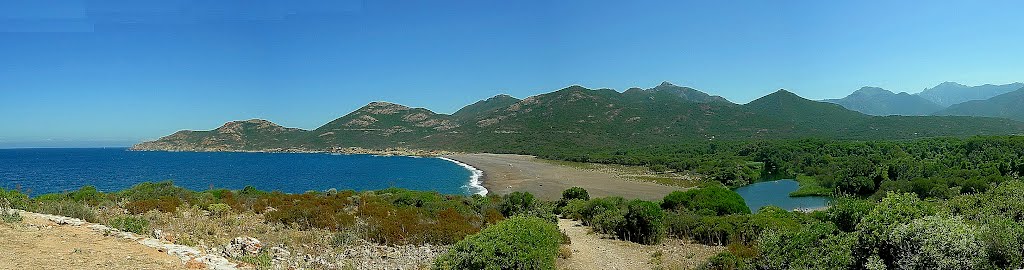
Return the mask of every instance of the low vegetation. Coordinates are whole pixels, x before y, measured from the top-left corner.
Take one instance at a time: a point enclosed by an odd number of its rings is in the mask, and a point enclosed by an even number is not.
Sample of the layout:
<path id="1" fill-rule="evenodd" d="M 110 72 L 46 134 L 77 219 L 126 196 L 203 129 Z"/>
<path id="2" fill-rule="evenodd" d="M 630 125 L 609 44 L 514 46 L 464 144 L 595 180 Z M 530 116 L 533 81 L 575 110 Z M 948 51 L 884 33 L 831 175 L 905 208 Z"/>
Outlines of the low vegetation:
<path id="1" fill-rule="evenodd" d="M 706 269 L 1024 269 L 1024 181 L 1024 137 L 979 137 L 966 139 L 944 138 L 889 142 L 824 141 L 820 140 L 742 142 L 716 142 L 589 154 L 562 153 L 553 157 L 579 161 L 655 166 L 651 169 L 697 173 L 712 180 L 685 191 L 673 192 L 657 202 L 610 197 L 592 198 L 584 188 L 569 188 L 558 201 L 540 201 L 530 193 L 517 192 L 504 196 L 461 196 L 397 189 L 360 192 L 336 191 L 287 194 L 253 189 L 190 191 L 167 182 L 143 183 L 119 192 L 101 192 L 89 186 L 70 192 L 29 197 L 17 191 L 0 189 L 0 206 L 79 218 L 142 234 L 158 229 L 174 233 L 175 243 L 206 247 L 218 246 L 239 235 L 256 235 L 270 245 L 286 246 L 310 254 L 327 254 L 359 241 L 388 245 L 444 245 L 452 248 L 432 264 L 437 269 L 496 268 L 552 269 L 563 239 L 554 224 L 556 214 L 579 221 L 599 233 L 643 244 L 656 244 L 668 237 L 727 247 L 727 251 L 710 259 Z M 792 195 L 829 195 L 834 198 L 825 210 L 808 213 L 791 211 L 769 206 L 753 213 L 731 188 L 766 178 L 795 177 L 802 187 Z M 267 258 L 264 254 L 246 259 L 255 265 L 263 265 Z M 9 214 L 2 217 L 5 222 L 15 220 Z"/>
<path id="2" fill-rule="evenodd" d="M 555 261 L 558 254 L 562 239 L 561 233 L 555 225 L 547 221 L 536 217 L 516 216 L 488 228 L 459 242 L 446 254 L 438 258 L 433 267 L 437 269 L 554 269 Z"/>

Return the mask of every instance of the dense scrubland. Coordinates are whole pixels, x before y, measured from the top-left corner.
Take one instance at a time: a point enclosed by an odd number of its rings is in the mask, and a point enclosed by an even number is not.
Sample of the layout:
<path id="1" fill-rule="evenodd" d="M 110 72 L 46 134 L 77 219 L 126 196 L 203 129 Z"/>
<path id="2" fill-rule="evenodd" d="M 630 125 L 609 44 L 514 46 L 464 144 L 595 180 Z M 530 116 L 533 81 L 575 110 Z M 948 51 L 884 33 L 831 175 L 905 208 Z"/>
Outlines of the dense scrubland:
<path id="1" fill-rule="evenodd" d="M 146 235 L 155 228 L 175 233 L 177 243 L 202 247 L 218 246 L 239 235 L 253 235 L 268 243 L 311 254 L 328 254 L 358 241 L 387 245 L 440 245 L 448 251 L 420 267 L 442 269 L 552 269 L 560 253 L 558 248 L 569 241 L 555 226 L 557 216 L 581 221 L 598 233 L 642 244 L 659 244 L 666 236 L 727 247 L 727 251 L 712 258 L 704 267 L 710 269 L 1000 269 L 1024 267 L 1024 183 L 1019 179 L 1024 170 L 1024 139 L 1016 137 L 977 137 L 964 139 L 949 138 L 880 142 L 812 140 L 741 142 L 719 142 L 643 148 L 601 153 L 557 153 L 546 157 L 578 161 L 644 165 L 654 170 L 690 171 L 706 176 L 703 184 L 689 190 L 675 192 L 658 201 L 628 200 L 618 197 L 591 198 L 583 188 L 567 189 L 559 201 L 540 201 L 528 193 L 517 192 L 504 196 L 463 196 L 397 189 L 359 192 L 335 190 L 297 194 L 261 191 L 257 189 L 189 191 L 167 182 L 139 184 L 123 191 L 101 192 L 90 186 L 71 192 L 30 197 L 15 190 L 0 190 L 0 206 L 75 217 Z M 730 189 L 756 180 L 795 176 L 802 184 L 800 194 L 821 194 L 835 197 L 827 209 L 806 213 L 766 206 L 753 214 L 741 197 Z M 235 259 L 266 268 L 275 265 L 265 253 Z M 2 211 L 4 222 L 17 222 L 17 217 Z"/>
<path id="2" fill-rule="evenodd" d="M 793 195 L 847 195 L 880 199 L 890 192 L 912 192 L 923 198 L 950 198 L 959 194 L 983 192 L 993 184 L 1016 178 L 1024 174 L 1024 136 L 992 136 L 964 138 L 937 138 L 903 141 L 850 141 L 817 139 L 746 141 L 718 141 L 637 148 L 611 151 L 596 151 L 553 149 L 539 154 L 543 158 L 585 162 L 647 166 L 656 171 L 684 171 L 693 172 L 731 187 L 737 187 L 766 179 L 794 178 L 802 185 Z"/>

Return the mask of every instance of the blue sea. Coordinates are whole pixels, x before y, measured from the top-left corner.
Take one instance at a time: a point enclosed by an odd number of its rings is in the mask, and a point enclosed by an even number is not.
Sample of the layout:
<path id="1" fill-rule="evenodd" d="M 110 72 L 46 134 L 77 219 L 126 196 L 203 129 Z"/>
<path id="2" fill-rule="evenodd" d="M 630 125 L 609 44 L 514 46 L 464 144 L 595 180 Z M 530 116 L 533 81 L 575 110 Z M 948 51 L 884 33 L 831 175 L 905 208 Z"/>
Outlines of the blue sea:
<path id="1" fill-rule="evenodd" d="M 171 180 L 177 185 L 194 190 L 214 188 L 240 189 L 250 185 L 262 190 L 274 190 L 289 193 L 334 189 L 373 190 L 394 187 L 418 190 L 432 190 L 447 194 L 472 194 L 485 192 L 477 183 L 479 178 L 471 167 L 440 158 L 360 155 L 335 155 L 323 153 L 245 153 L 223 152 L 146 152 L 128 151 L 124 148 L 78 148 L 74 149 L 0 149 L 0 187 L 8 189 L 19 188 L 34 195 L 75 190 L 86 185 L 92 185 L 103 191 L 115 191 L 128 188 L 140 182 Z"/>

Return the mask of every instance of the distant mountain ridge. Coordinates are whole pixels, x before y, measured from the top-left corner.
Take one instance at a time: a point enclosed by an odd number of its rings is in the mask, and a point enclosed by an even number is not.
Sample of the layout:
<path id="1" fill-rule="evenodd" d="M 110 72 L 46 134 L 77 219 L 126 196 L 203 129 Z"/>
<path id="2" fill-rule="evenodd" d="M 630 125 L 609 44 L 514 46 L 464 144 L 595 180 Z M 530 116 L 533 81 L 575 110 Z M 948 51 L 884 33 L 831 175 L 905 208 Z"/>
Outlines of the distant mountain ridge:
<path id="1" fill-rule="evenodd" d="M 891 91 L 876 87 L 864 87 L 841 99 L 827 99 L 823 101 L 842 105 L 848 109 L 871 115 L 883 116 L 888 115 L 919 116 L 932 115 L 949 107 L 960 103 L 978 100 L 984 100 L 1022 88 L 1024 83 L 1015 83 L 1000 85 L 987 84 L 976 86 L 968 86 L 953 82 L 945 82 L 931 88 L 927 88 L 918 94 L 909 94 L 905 92 L 895 93 Z"/>
<path id="2" fill-rule="evenodd" d="M 934 115 L 952 115 L 975 116 L 998 117 L 1024 121 L 1024 87 L 1015 91 L 1003 94 L 984 100 L 980 100 L 970 101 L 954 105 L 944 110 L 938 112 Z"/>
<path id="3" fill-rule="evenodd" d="M 135 150 L 208 151 L 326 151 L 346 147 L 377 149 L 393 148 L 534 154 L 556 152 L 560 149 L 605 149 L 713 140 L 778 139 L 813 137 L 848 139 L 907 139 L 940 136 L 999 135 L 1024 133 L 1024 123 L 1003 119 L 947 116 L 889 117 L 870 116 L 846 109 L 839 105 L 807 100 L 783 89 L 742 105 L 690 88 L 663 83 L 651 89 L 636 88 L 621 92 L 610 89 L 590 89 L 576 85 L 522 99 L 499 95 L 467 106 L 452 115 L 439 114 L 423 108 L 414 108 L 386 102 L 374 102 L 312 130 L 288 129 L 263 120 L 235 121 L 212 131 L 181 131 L 163 138 L 133 146 Z"/>
<path id="4" fill-rule="evenodd" d="M 917 95 L 929 100 L 943 107 L 947 107 L 964 102 L 975 100 L 985 100 L 1003 94 L 1011 92 L 1024 87 L 1024 83 L 1015 83 L 1000 85 L 987 84 L 976 86 L 968 86 L 953 82 L 945 82 L 934 87 L 925 89 Z"/>
<path id="5" fill-rule="evenodd" d="M 905 92 L 897 94 L 885 89 L 874 87 L 864 87 L 841 99 L 831 99 L 823 101 L 841 105 L 848 109 L 871 115 L 883 116 L 890 115 L 920 116 L 929 115 L 944 108 L 935 103 L 917 95 L 911 95 Z"/>

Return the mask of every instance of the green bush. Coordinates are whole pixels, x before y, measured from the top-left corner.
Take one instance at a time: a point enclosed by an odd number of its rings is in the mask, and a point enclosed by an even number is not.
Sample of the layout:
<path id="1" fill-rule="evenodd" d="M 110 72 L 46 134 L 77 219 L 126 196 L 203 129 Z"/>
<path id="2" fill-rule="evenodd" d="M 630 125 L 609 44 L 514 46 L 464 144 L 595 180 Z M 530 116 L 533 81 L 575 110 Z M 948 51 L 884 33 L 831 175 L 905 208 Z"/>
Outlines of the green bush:
<path id="1" fill-rule="evenodd" d="M 28 196 L 16 190 L 6 190 L 0 187 L 0 200 L 6 200 L 11 208 L 20 209 L 24 209 L 28 204 L 29 200 Z"/>
<path id="2" fill-rule="evenodd" d="M 903 269 L 981 269 L 987 257 L 976 228 L 969 224 L 959 217 L 946 218 L 935 216 L 930 216 L 911 221 L 894 229 L 887 240 L 891 242 L 894 248 L 892 255 L 893 263 Z"/>
<path id="3" fill-rule="evenodd" d="M 562 209 L 561 214 L 564 218 L 568 218 L 574 220 L 579 220 L 583 218 L 582 213 L 586 205 L 586 201 L 578 199 L 573 199 L 568 201 Z"/>
<path id="4" fill-rule="evenodd" d="M 216 204 L 212 204 L 208 205 L 207 210 L 210 211 L 211 215 L 216 216 L 223 216 L 231 211 L 231 207 L 229 205 L 221 203 L 214 203 Z"/>
<path id="5" fill-rule="evenodd" d="M 98 222 L 95 211 L 87 205 L 80 203 L 69 201 L 40 201 L 30 207 L 29 211 L 47 214 L 70 217 L 79 219 L 94 223 Z"/>
<path id="6" fill-rule="evenodd" d="M 625 222 L 625 211 L 620 208 L 610 208 L 598 213 L 589 219 L 589 223 L 593 228 L 593 230 L 600 233 L 616 235 L 622 228 Z"/>
<path id="7" fill-rule="evenodd" d="M 980 237 L 985 247 L 987 258 L 993 268 L 1000 269 L 1019 269 L 1024 268 L 1024 226 L 1007 218 L 999 218 L 988 223 L 986 228 L 981 231 Z"/>
<path id="8" fill-rule="evenodd" d="M 584 188 L 578 187 L 572 187 L 567 189 L 562 192 L 562 196 L 557 205 L 555 211 L 560 214 L 563 208 L 567 205 L 569 201 L 574 200 L 579 200 L 586 201 L 590 199 L 588 192 Z"/>
<path id="9" fill-rule="evenodd" d="M 503 201 L 499 207 L 502 214 L 507 217 L 513 216 L 518 214 L 527 213 L 535 210 L 536 204 L 537 203 L 533 195 L 528 192 L 519 192 L 517 191 L 505 196 Z"/>
<path id="10" fill-rule="evenodd" d="M 639 200 L 634 200 L 629 203 L 623 219 L 623 223 L 617 234 L 622 238 L 634 242 L 642 244 L 654 244 L 660 242 L 665 232 L 664 218 L 664 214 L 657 204 L 651 202 Z"/>
<path id="11" fill-rule="evenodd" d="M 826 220 L 830 221 L 836 224 L 841 231 L 851 232 L 855 230 L 857 225 L 863 217 L 867 215 L 874 207 L 874 204 L 868 201 L 849 197 L 840 197 L 830 202 L 830 206 L 825 213 Z"/>
<path id="12" fill-rule="evenodd" d="M 562 200 L 567 201 L 577 199 L 585 201 L 590 199 L 590 197 L 587 190 L 583 188 L 579 187 L 572 187 L 567 189 L 562 192 Z"/>
<path id="13" fill-rule="evenodd" d="M 477 234 L 469 236 L 455 244 L 449 252 L 439 257 L 434 264 L 434 269 L 555 269 L 555 261 L 561 241 L 561 233 L 555 225 L 538 218 L 517 216 L 500 222 L 483 230 Z"/>
<path id="14" fill-rule="evenodd" d="M 701 267 L 700 269 L 707 270 L 741 270 L 752 269 L 748 262 L 732 253 L 728 252 L 721 252 L 710 258 L 709 259 L 708 263 Z"/>
<path id="15" fill-rule="evenodd" d="M 746 205 L 745 201 L 738 193 L 721 186 L 710 185 L 701 188 L 697 188 L 684 191 L 675 191 L 666 196 L 662 201 L 661 208 L 668 210 L 676 210 L 682 208 L 689 209 L 695 211 L 706 209 L 713 211 L 718 215 L 741 214 L 749 214 L 751 211 Z"/>
<path id="16" fill-rule="evenodd" d="M 131 232 L 137 234 L 142 235 L 146 235 L 148 232 L 149 221 L 143 218 L 127 215 L 117 217 L 111 220 L 108 225 L 113 228 L 123 231 Z"/>
<path id="17" fill-rule="evenodd" d="M 12 223 L 21 222 L 22 218 L 20 214 L 12 209 L 10 204 L 6 198 L 0 198 L 0 222 L 8 223 Z"/>
<path id="18" fill-rule="evenodd" d="M 755 261 L 758 269 L 848 269 L 854 262 L 851 250 L 856 241 L 856 237 L 851 234 L 842 232 L 833 224 L 829 223 L 817 222 L 798 229 L 785 230 L 775 229 L 766 230 L 757 242 L 758 255 Z"/>

